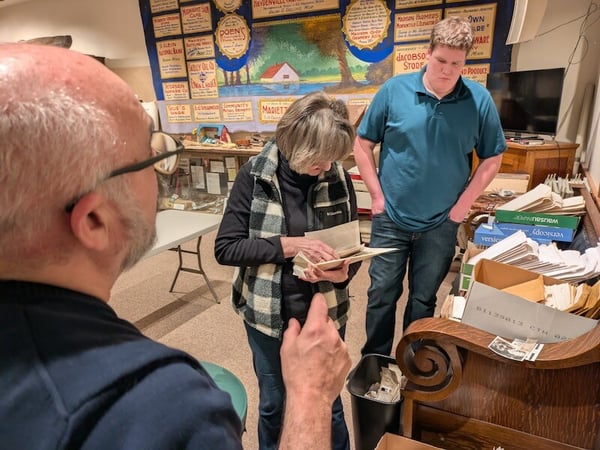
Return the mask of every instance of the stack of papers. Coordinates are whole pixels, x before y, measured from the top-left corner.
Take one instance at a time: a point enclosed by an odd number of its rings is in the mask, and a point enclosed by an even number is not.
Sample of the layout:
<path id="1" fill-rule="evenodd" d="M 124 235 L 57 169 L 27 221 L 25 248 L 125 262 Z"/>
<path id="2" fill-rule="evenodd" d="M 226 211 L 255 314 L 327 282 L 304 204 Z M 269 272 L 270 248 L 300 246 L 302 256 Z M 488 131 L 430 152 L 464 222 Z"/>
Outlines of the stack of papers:
<path id="1" fill-rule="evenodd" d="M 518 231 L 467 260 L 466 263 L 474 265 L 482 259 L 489 259 L 519 267 L 545 276 L 563 280 L 564 284 L 549 285 L 544 287 L 543 302 L 546 306 L 594 319 L 600 319 L 600 281 L 592 286 L 585 284 L 575 285 L 589 279 L 594 278 L 600 275 L 600 246 L 588 248 L 583 254 L 573 250 L 559 250 L 554 243 L 544 245 L 538 244 L 526 236 L 522 231 Z M 529 299 L 534 301 L 538 299 Z"/>
<path id="2" fill-rule="evenodd" d="M 395 251 L 395 248 L 374 248 L 366 247 L 361 243 L 359 221 L 355 220 L 350 222 L 326 229 L 305 233 L 306 237 L 320 240 L 331 247 L 336 250 L 340 258 L 331 260 L 317 262 L 313 261 L 301 252 L 296 255 L 293 260 L 294 264 L 293 271 L 294 275 L 299 277 L 303 276 L 305 269 L 312 265 L 316 266 L 322 270 L 330 270 L 338 268 L 346 261 L 352 263 L 368 259 L 380 254 Z"/>
<path id="3" fill-rule="evenodd" d="M 574 250 L 559 250 L 555 243 L 545 244 L 539 244 L 527 237 L 523 231 L 518 231 L 491 246 L 482 252 L 474 256 L 466 262 L 475 265 L 480 259 L 490 259 L 519 267 L 547 276 L 573 283 L 581 282 L 600 275 L 600 250 L 598 246 L 589 248 L 582 254 Z"/>
<path id="4" fill-rule="evenodd" d="M 563 198 L 558 194 L 552 191 L 551 187 L 545 184 L 539 184 L 537 187 L 502 205 L 501 210 L 532 212 L 550 214 L 575 215 L 580 215 L 585 213 L 585 204 L 583 196 L 574 196 L 567 198 Z"/>

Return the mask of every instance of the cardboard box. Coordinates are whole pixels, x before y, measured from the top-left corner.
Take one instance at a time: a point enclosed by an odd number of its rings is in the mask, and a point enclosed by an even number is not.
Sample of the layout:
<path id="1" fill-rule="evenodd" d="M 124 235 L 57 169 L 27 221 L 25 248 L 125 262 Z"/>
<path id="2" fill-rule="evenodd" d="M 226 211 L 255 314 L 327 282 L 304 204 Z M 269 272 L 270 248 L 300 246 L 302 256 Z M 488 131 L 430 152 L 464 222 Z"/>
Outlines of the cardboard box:
<path id="1" fill-rule="evenodd" d="M 467 263 L 470 259 L 485 250 L 481 248 L 477 248 L 474 244 L 469 244 L 462 257 L 459 278 L 459 291 L 468 291 L 472 281 L 472 276 L 475 265 Z"/>
<path id="2" fill-rule="evenodd" d="M 498 173 L 486 188 L 484 192 L 488 193 L 492 192 L 497 193 L 505 190 L 512 191 L 517 194 L 522 194 L 528 191 L 530 176 L 529 174 L 505 173 Z"/>
<path id="3" fill-rule="evenodd" d="M 473 271 L 473 281 L 468 293 L 462 322 L 496 335 L 509 339 L 519 338 L 523 339 L 528 338 L 536 339 L 541 343 L 548 343 L 564 341 L 585 334 L 596 326 L 598 321 L 554 309 L 541 304 L 526 300 L 515 286 L 521 284 L 529 286 L 528 282 L 541 277 L 537 273 L 491 260 L 484 260 L 478 262 Z M 544 285 L 565 283 L 561 280 L 543 276 Z M 513 286 L 513 294 L 501 290 Z"/>
<path id="4" fill-rule="evenodd" d="M 541 226 L 510 223 L 497 223 L 496 225 L 499 230 L 507 236 L 512 234 L 515 232 L 520 230 L 524 232 L 526 236 L 540 243 L 544 243 L 551 241 L 572 242 L 574 235 L 574 229 L 548 226 Z"/>
<path id="5" fill-rule="evenodd" d="M 406 438 L 402 436 L 390 433 L 385 433 L 380 440 L 376 446 L 375 450 L 425 450 L 440 449 L 438 448 L 421 442 Z"/>
<path id="6" fill-rule="evenodd" d="M 579 216 L 558 215 L 517 211 L 510 211 L 499 209 L 495 211 L 496 222 L 517 223 L 532 225 L 551 226 L 564 228 L 577 229 L 579 221 Z"/>
<path id="7" fill-rule="evenodd" d="M 488 247 L 502 240 L 520 230 L 524 232 L 527 237 L 541 244 L 547 244 L 551 243 L 553 239 L 547 237 L 548 235 L 557 236 L 562 239 L 554 239 L 556 240 L 564 240 L 570 235 L 572 240 L 572 230 L 566 229 L 561 229 L 552 227 L 532 226 L 516 224 L 495 223 L 493 224 L 480 224 L 474 234 L 473 242 L 477 245 Z M 552 228 L 555 230 L 563 230 L 563 233 L 540 231 L 544 228 Z M 521 230 L 520 227 L 528 227 L 530 228 Z"/>
<path id="8" fill-rule="evenodd" d="M 501 241 L 509 235 L 506 235 L 493 224 L 484 223 L 479 225 L 475 231 L 473 240 L 474 244 L 487 247 L 491 246 L 496 243 Z"/>

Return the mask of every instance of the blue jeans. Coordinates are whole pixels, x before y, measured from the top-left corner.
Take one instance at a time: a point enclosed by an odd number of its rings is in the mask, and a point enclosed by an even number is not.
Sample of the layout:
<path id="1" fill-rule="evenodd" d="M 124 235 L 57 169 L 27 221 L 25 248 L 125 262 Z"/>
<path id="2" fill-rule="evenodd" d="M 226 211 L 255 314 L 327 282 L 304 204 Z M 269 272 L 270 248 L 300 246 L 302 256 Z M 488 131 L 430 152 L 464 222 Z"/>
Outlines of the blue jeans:
<path id="1" fill-rule="evenodd" d="M 258 379 L 259 389 L 259 417 L 258 426 L 259 446 L 260 450 L 273 450 L 277 449 L 283 421 L 283 414 L 285 395 L 285 387 L 282 379 L 280 353 L 281 340 L 268 336 L 251 327 L 244 321 L 250 347 L 252 351 L 254 369 Z M 338 396 L 333 405 L 332 414 L 332 449 L 349 450 L 349 433 L 345 422 L 341 398 Z M 345 326 L 339 330 L 340 336 L 344 338 Z M 309 428 L 305 432 L 310 433 Z"/>
<path id="2" fill-rule="evenodd" d="M 369 269 L 371 284 L 368 290 L 368 301 L 366 317 L 366 342 L 361 351 L 363 355 L 373 353 L 387 355 L 391 354 L 395 330 L 396 304 L 403 292 L 403 282 L 408 264 L 408 285 L 409 293 L 403 320 L 403 331 L 414 321 L 421 318 L 433 316 L 436 307 L 437 291 L 448 272 L 455 253 L 456 237 L 459 224 L 451 221 L 447 220 L 434 229 L 419 233 L 403 231 L 384 213 L 373 216 L 370 247 L 394 247 L 400 250 L 373 257 Z"/>

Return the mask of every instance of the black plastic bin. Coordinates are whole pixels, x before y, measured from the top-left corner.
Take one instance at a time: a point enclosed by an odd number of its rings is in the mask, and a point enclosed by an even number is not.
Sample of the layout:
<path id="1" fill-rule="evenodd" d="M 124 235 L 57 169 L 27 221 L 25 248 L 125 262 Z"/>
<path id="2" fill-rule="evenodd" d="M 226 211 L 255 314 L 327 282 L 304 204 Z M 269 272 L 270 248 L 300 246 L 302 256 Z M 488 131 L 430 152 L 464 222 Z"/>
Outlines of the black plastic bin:
<path id="1" fill-rule="evenodd" d="M 392 357 L 376 354 L 368 354 L 363 356 L 357 365 L 351 372 L 348 379 L 347 388 L 351 395 L 352 417 L 356 450 L 373 450 L 385 432 L 400 434 L 401 399 L 393 404 L 363 397 L 373 383 L 380 381 L 380 367 L 386 367 L 390 363 L 396 364 L 396 360 Z"/>

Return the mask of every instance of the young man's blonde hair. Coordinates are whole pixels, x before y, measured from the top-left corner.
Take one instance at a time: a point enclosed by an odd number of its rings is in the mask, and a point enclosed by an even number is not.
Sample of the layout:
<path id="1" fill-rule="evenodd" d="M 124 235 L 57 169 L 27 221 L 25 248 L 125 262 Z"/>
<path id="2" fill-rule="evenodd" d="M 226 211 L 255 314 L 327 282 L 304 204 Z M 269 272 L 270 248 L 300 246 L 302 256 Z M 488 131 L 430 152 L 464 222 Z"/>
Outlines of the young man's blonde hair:
<path id="1" fill-rule="evenodd" d="M 275 138 L 278 148 L 287 160 L 291 169 L 301 174 L 312 165 L 328 161 L 344 160 L 351 153 L 355 134 L 354 128 L 348 119 L 348 112 L 344 103 L 340 100 L 334 100 L 321 91 L 308 94 L 291 104 L 279 122 L 276 129 Z"/>
<path id="2" fill-rule="evenodd" d="M 454 49 L 464 50 L 468 54 L 472 48 L 473 44 L 473 33 L 471 25 L 469 21 L 461 17 L 455 16 L 450 16 L 438 22 L 433 28 L 431 34 L 429 47 L 432 52 L 438 46 L 445 46 Z"/>

